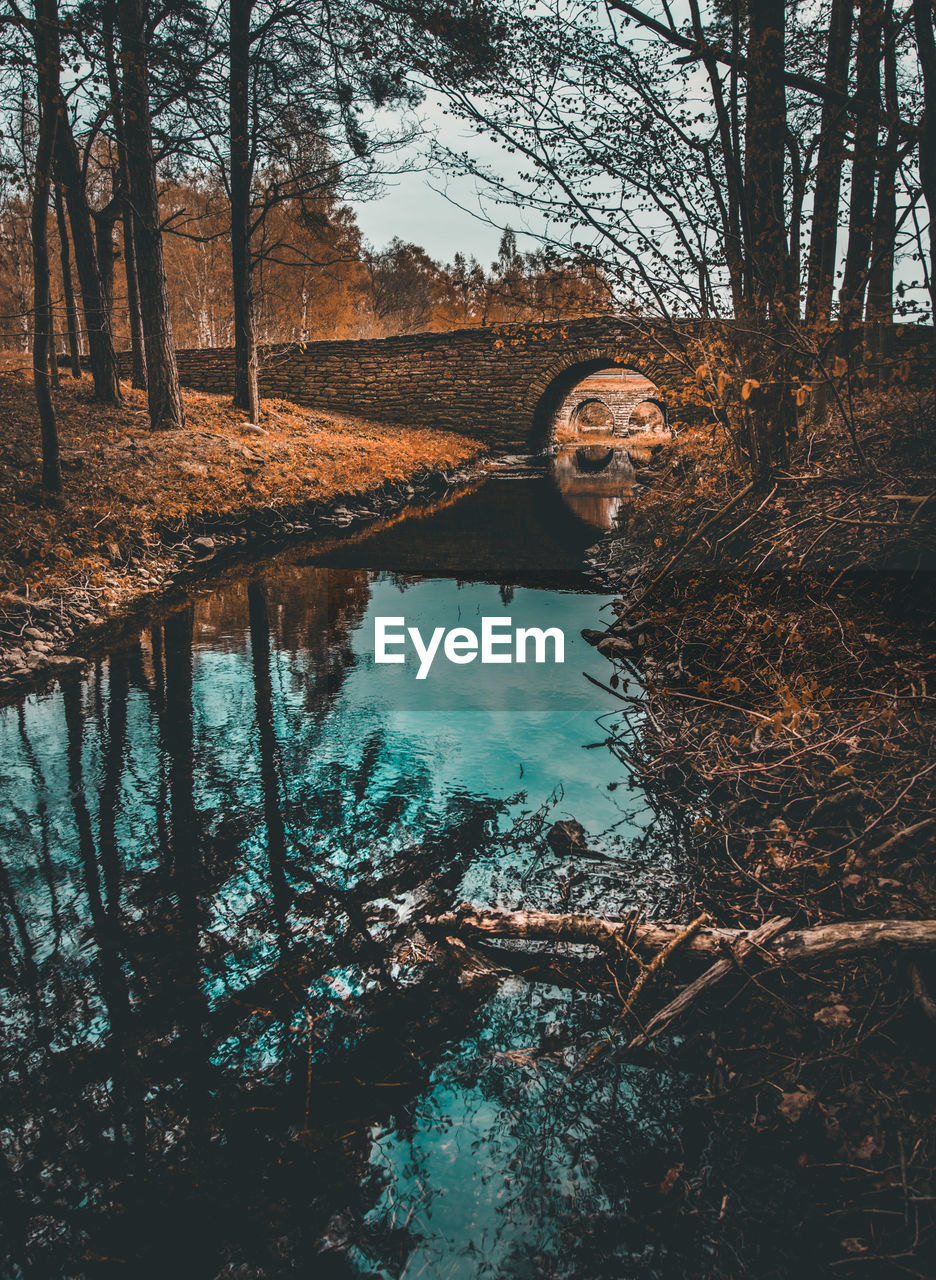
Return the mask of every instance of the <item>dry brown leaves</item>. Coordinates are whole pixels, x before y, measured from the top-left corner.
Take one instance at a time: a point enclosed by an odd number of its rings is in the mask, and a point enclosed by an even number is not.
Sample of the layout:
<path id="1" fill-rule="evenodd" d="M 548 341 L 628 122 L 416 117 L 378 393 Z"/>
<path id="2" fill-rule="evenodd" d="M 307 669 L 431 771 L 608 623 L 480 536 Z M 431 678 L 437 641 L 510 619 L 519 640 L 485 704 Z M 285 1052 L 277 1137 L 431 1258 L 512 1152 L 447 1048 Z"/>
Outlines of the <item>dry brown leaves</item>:
<path id="1" fill-rule="evenodd" d="M 859 434 L 871 467 L 861 470 L 838 423 L 797 442 L 789 476 L 735 508 L 632 613 L 625 609 L 685 539 L 746 483 L 748 476 L 724 463 L 718 445 L 701 431 L 684 436 L 659 481 L 634 504 L 627 534 L 604 544 L 605 572 L 626 589 L 614 654 L 622 678 L 630 665 L 644 692 L 625 696 L 627 726 L 615 746 L 664 813 L 682 812 L 694 834 L 695 897 L 686 913 L 706 907 L 723 923 L 755 925 L 775 913 L 810 921 L 936 915 L 936 446 L 931 391 L 909 389 L 893 398 L 867 395 L 859 405 Z M 901 1274 L 932 1274 L 936 1165 L 931 1024 L 919 992 L 899 961 L 886 959 L 805 974 L 756 975 L 738 1002 L 695 1023 L 711 1035 L 709 1093 L 717 1125 L 745 1121 L 751 1132 L 771 1133 L 804 1171 L 814 1162 L 825 1171 L 813 1210 L 840 1234 L 835 1275 L 851 1274 L 849 1259 L 860 1258 L 863 1274 L 889 1274 L 888 1261 L 899 1257 Z M 936 992 L 936 964 L 929 962 L 920 982 Z"/>
<path id="2" fill-rule="evenodd" d="M 79 383 L 64 375 L 56 396 L 65 483 L 61 497 L 47 496 L 38 485 L 38 431 L 29 375 L 14 369 L 0 371 L 0 409 L 5 427 L 0 447 L 0 589 L 49 595 L 74 584 L 101 584 L 109 567 L 155 550 L 162 537 L 262 509 L 288 508 L 305 502 L 322 502 L 371 489 L 388 479 L 406 479 L 421 469 L 454 465 L 479 453 L 478 443 L 450 433 L 348 420 L 280 401 L 263 401 L 262 434 L 244 427 L 242 414 L 224 397 L 185 391 L 186 431 L 151 433 L 143 394 L 123 383 L 124 403 L 116 408 L 95 404 L 87 377 Z"/>
<path id="3" fill-rule="evenodd" d="M 629 759 L 663 796 L 684 785 L 693 809 L 697 834 L 723 853 L 718 865 L 750 905 L 750 921 L 793 904 L 813 918 L 870 913 L 930 914 L 936 906 L 936 884 L 927 854 L 936 838 L 936 826 L 919 825 L 936 809 L 936 765 L 932 764 L 936 695 L 933 577 L 936 556 L 936 445 L 931 418 L 869 396 L 863 405 L 862 440 L 873 466 L 863 472 L 834 423 L 799 442 L 790 475 L 735 510 L 640 609 L 639 628 L 650 638 L 642 663 L 647 692 L 635 705 L 639 732 L 626 746 Z M 699 433 L 675 450 L 667 479 L 635 504 L 628 532 L 654 550 L 633 578 L 633 596 L 674 548 L 745 481 L 723 464 L 711 442 Z M 621 610 L 624 642 L 639 620 Z M 616 543 L 623 558 L 635 543 Z"/>

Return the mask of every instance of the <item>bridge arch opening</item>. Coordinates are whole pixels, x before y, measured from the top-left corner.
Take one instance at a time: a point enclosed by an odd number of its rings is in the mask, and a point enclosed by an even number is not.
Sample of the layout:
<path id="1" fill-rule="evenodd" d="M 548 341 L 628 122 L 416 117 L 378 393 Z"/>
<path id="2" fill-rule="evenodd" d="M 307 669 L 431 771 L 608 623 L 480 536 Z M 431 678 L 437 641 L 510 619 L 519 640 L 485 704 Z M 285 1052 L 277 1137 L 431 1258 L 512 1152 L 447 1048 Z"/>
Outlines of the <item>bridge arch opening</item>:
<path id="1" fill-rule="evenodd" d="M 601 399 L 597 397 L 588 397 L 580 400 L 569 415 L 569 423 L 576 431 L 587 432 L 601 432 L 608 433 L 613 432 L 615 423 L 614 411 Z"/>
<path id="2" fill-rule="evenodd" d="M 529 399 L 532 421 L 528 444 L 533 451 L 540 451 L 556 444 L 570 443 L 586 435 L 593 439 L 602 435 L 623 437 L 629 433 L 632 412 L 642 402 L 653 401 L 665 416 L 665 397 L 659 386 L 643 372 L 625 363 L 618 353 L 592 349 L 577 356 L 570 352 L 568 362 L 556 369 L 531 390 Z M 597 408 L 585 412 L 586 404 L 599 402 L 609 414 L 599 421 Z"/>
<path id="3" fill-rule="evenodd" d="M 628 426 L 629 432 L 652 432 L 665 430 L 668 424 L 666 405 L 661 399 L 654 397 L 649 397 L 635 406 L 630 415 Z"/>

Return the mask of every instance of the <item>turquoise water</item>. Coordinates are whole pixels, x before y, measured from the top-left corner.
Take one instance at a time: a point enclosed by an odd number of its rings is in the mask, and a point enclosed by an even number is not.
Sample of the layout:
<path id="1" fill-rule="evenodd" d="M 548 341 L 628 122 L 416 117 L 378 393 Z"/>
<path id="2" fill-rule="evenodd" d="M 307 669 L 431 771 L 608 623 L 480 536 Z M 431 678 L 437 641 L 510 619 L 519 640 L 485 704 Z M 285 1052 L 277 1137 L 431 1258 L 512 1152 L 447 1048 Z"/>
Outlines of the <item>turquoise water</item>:
<path id="1" fill-rule="evenodd" d="M 605 996 L 556 972 L 548 982 L 509 977 L 464 983 L 459 966 L 431 964 L 417 921 L 461 901 L 617 912 L 634 905 L 665 910 L 680 894 L 680 872 L 645 798 L 604 743 L 622 703 L 581 673 L 607 681 L 609 666 L 578 634 L 598 624 L 605 599 L 586 588 L 574 567 L 597 531 L 567 514 L 531 531 L 530 510 L 549 516 L 551 500 L 527 481 L 483 491 L 419 521 L 419 546 L 434 545 L 446 576 L 413 572 L 408 521 L 343 547 L 293 550 L 210 581 L 100 656 L 85 677 L 0 710 L 0 894 L 7 955 L 3 973 L 0 1122 L 6 1272 L 72 1275 L 339 1276 L 599 1276 L 646 1248 L 639 1228 L 621 1226 L 637 1186 L 670 1159 L 679 1092 L 665 1075 L 610 1062 L 588 1080 L 569 1081 L 577 1043 L 602 1033 L 614 1013 Z M 413 667 L 374 664 L 374 617 L 400 615 L 411 625 L 479 628 L 484 615 L 565 632 L 565 664 L 436 666 L 418 683 Z M 557 819 L 576 819 L 587 831 L 586 855 L 557 857 L 544 837 Z M 498 533 L 487 547 L 450 534 L 482 524 Z M 513 572 L 505 548 L 512 517 L 522 562 Z"/>

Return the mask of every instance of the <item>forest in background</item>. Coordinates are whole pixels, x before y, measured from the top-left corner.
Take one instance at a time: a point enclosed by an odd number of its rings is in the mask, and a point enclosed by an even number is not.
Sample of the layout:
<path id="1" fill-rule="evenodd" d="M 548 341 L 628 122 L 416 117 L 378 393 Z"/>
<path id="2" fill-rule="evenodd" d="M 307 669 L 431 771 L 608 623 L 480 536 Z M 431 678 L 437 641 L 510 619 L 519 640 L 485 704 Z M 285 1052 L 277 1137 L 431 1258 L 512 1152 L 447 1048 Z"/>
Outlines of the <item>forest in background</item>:
<path id="1" fill-rule="evenodd" d="M 525 6 L 514 0 L 372 0 L 354 5 L 302 0 L 79 0 L 37 0 L 32 11 L 6 0 L 0 50 L 3 94 L 2 293 L 7 341 L 31 348 L 47 490 L 60 488 L 52 389 L 64 332 L 75 373 L 83 343 L 98 402 L 119 402 L 116 348 L 130 343 L 133 386 L 146 389 L 153 428 L 185 425 L 174 352 L 181 345 L 231 345 L 234 352 L 233 402 L 257 423 L 259 347 L 264 342 L 396 333 L 505 321 L 543 321 L 612 310 L 638 326 L 663 322 L 731 455 L 744 459 L 758 485 L 786 466 L 808 405 L 813 422 L 834 407 L 854 435 L 853 394 L 869 374 L 865 361 L 893 355 L 893 324 L 930 317 L 934 290 L 932 218 L 936 203 L 936 34 L 931 0 L 847 0 L 637 6 L 618 0 L 595 7 L 573 0 Z M 400 238 L 379 250 L 363 245 L 348 201 L 376 197 L 422 143 L 431 171 L 473 180 L 502 227 L 518 219 L 536 232 L 537 248 L 522 253 L 508 230 L 490 268 L 457 254 L 445 265 Z M 502 166 L 428 138 L 421 106 L 430 99 L 503 153 Z M 689 340 L 681 321 L 708 320 L 706 340 Z"/>
<path id="2" fill-rule="evenodd" d="M 256 331 L 260 345 L 334 339 L 355 339 L 510 322 L 542 322 L 603 313 L 614 306 L 610 281 L 586 257 L 563 256 L 548 248 L 519 251 L 514 233 L 504 232 L 496 261 L 486 266 L 457 252 L 450 263 L 438 263 L 418 245 L 395 238 L 379 251 L 364 243 L 352 209 L 330 194 L 317 200 L 313 209 L 284 207 L 272 222 L 273 250 L 259 259 L 255 283 Z M 167 280 L 173 335 L 179 348 L 233 346 L 234 310 L 230 263 L 229 210 L 223 190 L 197 178 L 167 184 L 161 194 Z M 0 350 L 24 355 L 31 350 L 33 332 L 30 203 L 8 185 L 0 209 Z M 105 166 L 97 250 L 107 282 L 113 338 L 117 349 L 130 349 L 131 332 L 122 221 L 106 206 L 113 201 L 114 181 Z M 50 261 L 55 349 L 62 357 L 69 352 L 69 309 L 64 283 L 62 255 L 58 251 Z M 87 340 L 80 308 L 72 309 L 79 353 L 87 356 Z M 59 232 L 50 213 L 49 236 L 56 248 L 60 247 Z M 74 263 L 66 263 L 75 295 Z"/>

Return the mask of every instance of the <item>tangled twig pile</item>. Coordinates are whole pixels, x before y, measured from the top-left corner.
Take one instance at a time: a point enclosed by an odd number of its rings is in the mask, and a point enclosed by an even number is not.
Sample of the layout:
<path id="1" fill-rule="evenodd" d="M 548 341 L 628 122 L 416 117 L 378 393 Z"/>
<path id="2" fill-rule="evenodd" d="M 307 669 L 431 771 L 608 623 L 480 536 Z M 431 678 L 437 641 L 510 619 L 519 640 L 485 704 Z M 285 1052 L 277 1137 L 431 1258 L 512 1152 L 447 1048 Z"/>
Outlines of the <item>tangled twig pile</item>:
<path id="1" fill-rule="evenodd" d="M 609 743 L 658 803 L 681 809 L 693 845 L 697 889 L 684 917 L 706 910 L 722 924 L 754 930 L 778 916 L 791 917 L 794 929 L 831 925 L 857 929 L 868 919 L 921 920 L 936 916 L 936 757 L 933 750 L 936 703 L 936 443 L 932 395 L 906 393 L 892 402 L 868 395 L 856 419 L 867 463 L 862 467 L 835 421 L 798 443 L 790 470 L 765 491 L 743 493 L 745 482 L 700 435 L 682 440 L 656 486 L 644 490 L 621 531 L 593 549 L 592 564 L 605 581 L 624 591 L 608 630 L 589 636 L 615 665 L 609 682 L 622 701 L 621 725 Z M 683 1027 L 709 1057 L 707 1101 L 733 1133 L 774 1134 L 802 1170 L 817 1162 L 833 1173 L 818 1185 L 814 1213 L 827 1213 L 840 1253 L 825 1260 L 841 1275 L 876 1264 L 921 1276 L 933 1260 L 936 1141 L 932 1088 L 932 1024 L 936 967 L 930 958 L 910 964 L 893 953 L 812 971 L 748 977 L 745 1000 L 706 1019 L 698 1010 Z"/>
<path id="2" fill-rule="evenodd" d="M 812 920 L 855 914 L 931 915 L 936 893 L 927 854 L 936 835 L 936 763 L 932 759 L 935 707 L 933 573 L 936 562 L 936 475 L 932 439 L 912 422 L 902 431 L 864 437 L 877 470 L 861 474 L 832 437 L 803 442 L 799 474 L 780 478 L 768 494 L 750 494 L 681 559 L 634 614 L 632 600 L 643 597 L 642 580 L 652 580 L 666 539 L 657 532 L 654 553 L 640 565 L 622 563 L 635 543 L 612 539 L 603 549 L 605 575 L 634 583 L 606 635 L 592 637 L 618 666 L 613 682 L 626 706 L 627 733 L 618 735 L 613 747 L 651 790 L 689 795 L 695 829 L 724 854 L 710 868 L 734 886 L 733 901 L 747 888 L 748 923 L 793 905 Z M 691 529 L 689 510 L 732 482 L 698 446 L 689 477 L 634 513 L 630 538 L 652 529 Z M 637 674 L 641 692 L 627 692 L 620 679 Z"/>

